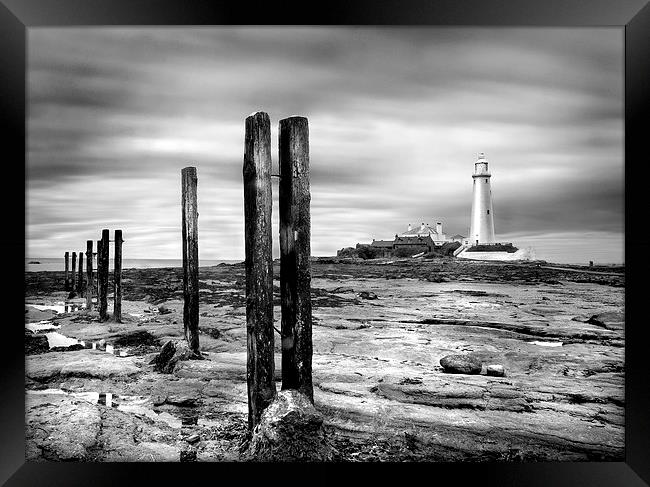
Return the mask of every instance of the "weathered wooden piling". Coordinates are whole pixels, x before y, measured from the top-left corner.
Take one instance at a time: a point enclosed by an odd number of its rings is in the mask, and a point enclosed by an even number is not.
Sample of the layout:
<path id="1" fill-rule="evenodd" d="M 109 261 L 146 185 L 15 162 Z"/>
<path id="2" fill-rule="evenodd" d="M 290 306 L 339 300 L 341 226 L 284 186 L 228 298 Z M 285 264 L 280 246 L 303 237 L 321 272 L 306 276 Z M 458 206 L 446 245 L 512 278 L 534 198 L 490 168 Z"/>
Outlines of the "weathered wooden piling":
<path id="1" fill-rule="evenodd" d="M 97 306 L 99 306 L 99 295 L 98 297 L 99 289 L 99 258 L 100 252 L 101 240 L 97 240 L 97 251 L 95 254 L 96 261 L 97 265 L 97 270 L 95 274 L 95 287 L 97 294 Z"/>
<path id="2" fill-rule="evenodd" d="M 65 268 L 64 287 L 65 291 L 69 291 L 70 284 L 69 275 L 69 252 L 65 252 L 64 257 L 65 264 Z"/>
<path id="3" fill-rule="evenodd" d="M 108 280 L 109 262 L 109 229 L 103 229 L 101 242 L 98 251 L 98 290 L 99 312 L 100 320 L 104 321 L 108 320 L 107 307 Z"/>
<path id="4" fill-rule="evenodd" d="M 181 170 L 182 220 L 183 284 L 184 300 L 183 317 L 185 338 L 190 348 L 195 354 L 199 355 L 199 296 L 198 273 L 198 217 L 197 194 L 197 172 L 195 167 L 186 167 Z"/>
<path id="5" fill-rule="evenodd" d="M 310 193 L 309 168 L 309 139 L 308 120 L 304 117 L 292 117 L 279 121 L 279 162 L 280 176 L 279 189 L 281 301 L 282 317 L 281 329 L 282 343 L 282 389 L 297 389 L 313 401 L 312 370 L 312 315 L 310 291 L 311 278 L 310 261 Z"/>
<path id="6" fill-rule="evenodd" d="M 93 273 L 93 240 L 87 240 L 86 260 L 87 262 L 86 267 L 87 279 L 85 291 L 86 301 L 86 309 L 91 311 L 92 307 L 92 302 L 94 282 Z"/>
<path id="7" fill-rule="evenodd" d="M 71 290 L 72 292 L 76 292 L 76 257 L 77 257 L 76 252 L 72 252 L 72 257 L 71 278 Z"/>
<path id="8" fill-rule="evenodd" d="M 122 234 L 122 230 L 115 230 L 114 243 L 114 306 L 113 317 L 114 321 L 121 323 L 122 311 L 121 305 L 122 291 L 121 277 L 122 271 L 122 245 L 123 241 Z"/>
<path id="9" fill-rule="evenodd" d="M 84 260 L 83 259 L 83 252 L 79 252 L 78 276 L 77 285 L 77 291 L 79 294 L 79 296 L 83 296 L 84 290 L 84 283 L 83 264 Z"/>
<path id="10" fill-rule="evenodd" d="M 261 413 L 274 400 L 276 393 L 274 378 L 273 283 L 271 214 L 272 210 L 270 117 L 265 112 L 257 112 L 247 117 L 245 124 L 245 140 L 243 169 L 244 191 L 246 294 L 247 346 L 248 427 L 252 430 L 259 422 Z"/>

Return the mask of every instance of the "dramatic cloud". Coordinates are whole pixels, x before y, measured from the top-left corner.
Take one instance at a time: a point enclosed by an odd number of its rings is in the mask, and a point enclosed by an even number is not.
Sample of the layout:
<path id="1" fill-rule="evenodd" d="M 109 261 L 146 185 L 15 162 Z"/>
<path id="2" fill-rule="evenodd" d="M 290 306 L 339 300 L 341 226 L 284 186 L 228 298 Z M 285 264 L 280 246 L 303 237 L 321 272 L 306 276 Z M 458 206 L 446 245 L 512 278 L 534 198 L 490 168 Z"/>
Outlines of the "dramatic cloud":
<path id="1" fill-rule="evenodd" d="M 564 29 L 556 28 L 261 28 L 218 27 L 212 28 L 33 28 L 28 31 L 28 95 L 27 240 L 29 257 L 59 257 L 65 250 L 84 249 L 86 239 L 99 239 L 101 228 L 124 229 L 126 258 L 180 258 L 180 169 L 196 165 L 199 179 L 199 249 L 201 259 L 243 259 L 243 198 L 242 175 L 244 120 L 249 113 L 262 109 L 271 115 L 274 165 L 277 171 L 277 122 L 296 113 L 309 117 L 312 187 L 312 250 L 315 255 L 333 255 L 338 248 L 392 236 L 411 223 L 442 221 L 448 234 L 467 234 L 471 201 L 471 172 L 478 152 L 485 152 L 491 168 L 497 238 L 536 247 L 538 257 L 558 261 L 623 261 L 623 33 L 617 28 Z M 277 185 L 274 181 L 274 224 L 277 231 Z"/>

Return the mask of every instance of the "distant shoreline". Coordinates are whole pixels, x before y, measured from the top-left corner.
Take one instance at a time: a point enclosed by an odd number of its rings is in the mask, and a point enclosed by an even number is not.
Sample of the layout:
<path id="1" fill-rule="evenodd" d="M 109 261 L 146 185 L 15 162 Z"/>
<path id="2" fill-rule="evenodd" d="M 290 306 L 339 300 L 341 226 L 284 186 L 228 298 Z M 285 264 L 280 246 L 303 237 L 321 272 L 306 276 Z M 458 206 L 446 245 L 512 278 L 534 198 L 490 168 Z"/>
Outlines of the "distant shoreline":
<path id="1" fill-rule="evenodd" d="M 312 256 L 312 263 L 339 264 L 350 264 L 355 263 L 369 265 L 384 265 L 407 266 L 417 263 L 433 263 L 437 261 L 450 260 L 456 262 L 460 265 L 470 265 L 520 266 L 524 268 L 540 268 L 583 272 L 597 274 L 625 274 L 625 264 L 596 263 L 592 266 L 580 263 L 557 263 L 540 260 L 532 261 L 503 261 L 459 260 L 449 257 L 438 259 L 424 260 L 420 258 L 386 258 L 364 259 L 356 257 Z M 178 269 L 182 268 L 182 259 L 125 259 L 122 270 L 139 270 Z M 26 259 L 25 273 L 37 272 L 64 272 L 63 258 L 42 258 L 40 259 Z M 199 269 L 205 269 L 221 265 L 243 265 L 245 260 L 219 260 L 207 259 L 203 261 L 199 260 Z M 28 264 L 27 260 L 39 260 L 40 264 Z M 273 259 L 274 265 L 279 265 L 279 258 Z M 110 269 L 114 268 L 110 264 Z"/>

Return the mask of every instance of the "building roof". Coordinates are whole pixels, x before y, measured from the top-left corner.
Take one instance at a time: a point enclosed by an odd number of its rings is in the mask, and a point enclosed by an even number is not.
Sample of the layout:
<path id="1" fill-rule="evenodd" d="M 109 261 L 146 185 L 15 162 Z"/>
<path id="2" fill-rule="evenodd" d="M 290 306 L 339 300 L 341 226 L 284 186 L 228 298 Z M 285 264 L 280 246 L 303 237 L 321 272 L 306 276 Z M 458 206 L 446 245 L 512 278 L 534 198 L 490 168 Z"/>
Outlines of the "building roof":
<path id="1" fill-rule="evenodd" d="M 431 238 L 428 234 L 427 236 L 397 236 L 394 242 L 397 245 L 426 245 L 433 240 Z"/>
<path id="2" fill-rule="evenodd" d="M 438 235 L 435 229 L 429 225 L 425 224 L 423 229 L 422 226 L 412 227 L 412 229 L 404 231 L 401 235 L 404 236 L 417 236 L 422 235 L 426 236 L 432 234 Z"/>
<path id="3" fill-rule="evenodd" d="M 458 234 L 455 235 L 451 237 L 452 239 L 461 238 L 461 239 L 465 238 L 465 236 Z"/>
<path id="4" fill-rule="evenodd" d="M 373 241 L 370 246 L 377 247 L 383 247 L 392 248 L 394 242 L 393 240 L 387 241 L 389 240 L 373 240 Z"/>

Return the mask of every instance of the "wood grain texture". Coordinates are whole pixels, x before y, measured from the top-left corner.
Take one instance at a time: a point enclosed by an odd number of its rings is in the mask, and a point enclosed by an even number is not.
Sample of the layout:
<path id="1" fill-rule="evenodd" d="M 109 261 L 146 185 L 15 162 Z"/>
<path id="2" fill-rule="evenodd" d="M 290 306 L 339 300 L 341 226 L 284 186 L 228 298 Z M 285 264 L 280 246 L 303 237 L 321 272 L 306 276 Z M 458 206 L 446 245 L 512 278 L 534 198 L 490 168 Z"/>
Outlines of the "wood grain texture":
<path id="1" fill-rule="evenodd" d="M 309 169 L 309 135 L 308 120 L 304 117 L 291 117 L 280 121 L 279 134 L 279 155 L 280 177 L 279 193 L 280 231 L 282 331 L 282 389 L 298 389 L 313 401 L 312 368 L 312 330 L 310 244 L 310 192 Z"/>
<path id="2" fill-rule="evenodd" d="M 197 172 L 195 167 L 186 167 L 181 170 L 182 216 L 182 241 L 183 263 L 183 282 L 184 304 L 183 311 L 184 335 L 189 347 L 195 354 L 199 355 L 199 315 L 198 250 L 198 216 L 197 193 Z"/>
<path id="3" fill-rule="evenodd" d="M 92 307 L 92 298 L 94 293 L 93 270 L 93 240 L 87 240 L 86 259 L 86 285 L 85 289 L 86 303 L 86 309 L 91 311 Z"/>
<path id="4" fill-rule="evenodd" d="M 115 230 L 114 247 L 114 306 L 113 317 L 114 321 L 121 323 L 122 317 L 122 308 L 121 304 L 122 296 L 122 245 L 123 241 L 122 234 L 122 230 Z"/>
<path id="5" fill-rule="evenodd" d="M 76 252 L 72 252 L 72 257 L 71 278 L 71 290 L 75 293 L 77 289 L 76 282 L 76 274 L 77 276 L 76 267 L 77 256 Z"/>
<path id="6" fill-rule="evenodd" d="M 69 273 L 69 252 L 65 252 L 64 257 L 65 266 L 64 283 L 64 288 L 67 292 L 68 291 L 70 286 Z"/>
<path id="7" fill-rule="evenodd" d="M 78 257 L 79 261 L 78 266 L 77 291 L 81 297 L 83 296 L 84 290 L 84 275 L 83 271 L 84 263 L 83 252 L 79 252 Z"/>
<path id="8" fill-rule="evenodd" d="M 98 278 L 99 312 L 100 320 L 104 321 L 108 320 L 107 306 L 109 259 L 109 229 L 102 229 L 102 237 L 98 251 Z"/>
<path id="9" fill-rule="evenodd" d="M 247 350 L 247 377 L 249 413 L 248 426 L 252 430 L 259 421 L 262 411 L 275 399 L 274 367 L 273 286 L 271 214 L 272 210 L 270 120 L 266 113 L 258 112 L 246 118 L 243 172 L 244 188 L 246 295 Z"/>

